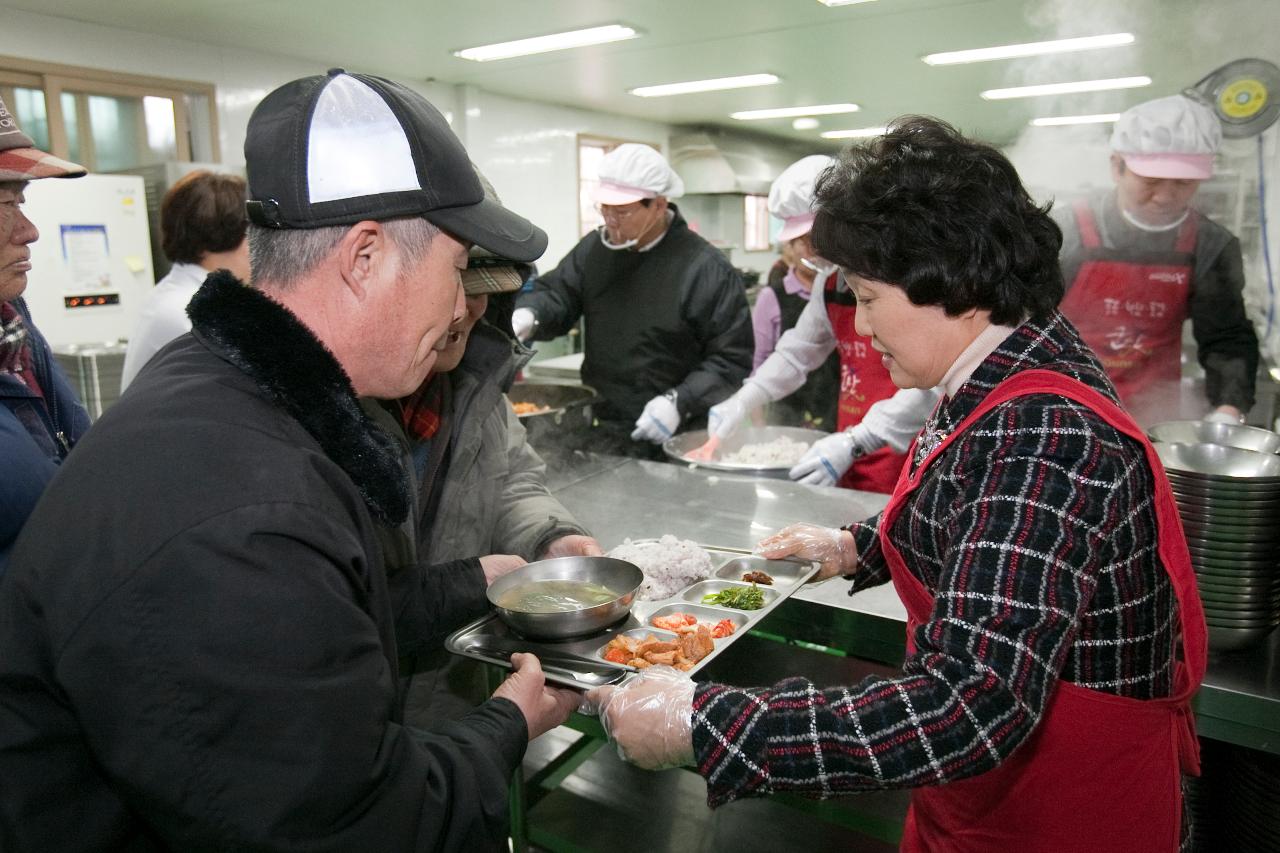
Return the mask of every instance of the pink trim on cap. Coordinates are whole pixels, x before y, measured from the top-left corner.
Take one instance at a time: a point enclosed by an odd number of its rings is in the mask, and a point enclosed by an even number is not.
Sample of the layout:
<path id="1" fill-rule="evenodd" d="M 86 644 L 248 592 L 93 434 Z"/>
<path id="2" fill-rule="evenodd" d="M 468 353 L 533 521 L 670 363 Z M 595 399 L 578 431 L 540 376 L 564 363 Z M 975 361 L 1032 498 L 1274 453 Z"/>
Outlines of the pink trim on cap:
<path id="1" fill-rule="evenodd" d="M 813 212 L 785 218 L 783 226 L 778 235 L 778 241 L 789 241 L 808 233 L 811 230 L 817 214 Z"/>
<path id="2" fill-rule="evenodd" d="M 633 203 L 644 199 L 657 197 L 657 193 L 652 191 L 639 188 L 602 180 L 592 193 L 596 203 L 607 205 L 621 205 Z"/>
<path id="3" fill-rule="evenodd" d="M 1173 153 L 1151 154 L 1138 154 L 1122 153 L 1126 166 L 1135 173 L 1143 177 L 1160 179 L 1205 180 L 1213 176 L 1214 154 L 1181 154 Z"/>

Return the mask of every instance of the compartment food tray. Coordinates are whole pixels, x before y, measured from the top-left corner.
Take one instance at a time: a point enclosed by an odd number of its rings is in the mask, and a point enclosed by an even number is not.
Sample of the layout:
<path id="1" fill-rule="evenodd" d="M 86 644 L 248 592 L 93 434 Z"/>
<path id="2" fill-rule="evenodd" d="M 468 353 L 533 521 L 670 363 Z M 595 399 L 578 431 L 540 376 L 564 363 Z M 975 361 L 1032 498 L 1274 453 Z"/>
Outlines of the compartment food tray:
<path id="1" fill-rule="evenodd" d="M 447 638 L 444 646 L 454 654 L 509 668 L 511 663 L 505 654 L 486 653 L 486 648 L 512 649 L 516 644 L 526 644 L 529 651 L 537 655 L 541 649 L 557 652 L 554 663 L 544 662 L 543 667 L 547 680 L 561 685 L 582 688 L 620 682 L 637 670 L 607 662 L 602 656 L 605 646 L 616 636 L 625 633 L 640 637 L 650 633 L 662 639 L 676 636 L 673 632 L 651 626 L 651 619 L 677 612 L 690 613 L 710 627 L 727 617 L 737 626 L 734 634 L 714 640 L 714 649 L 686 672 L 693 677 L 800 588 L 821 567 L 815 562 L 788 559 L 770 560 L 741 549 L 718 546 L 699 545 L 710 557 L 714 569 L 707 579 L 690 584 L 668 598 L 635 602 L 627 618 L 592 636 L 555 642 L 524 639 L 492 613 L 461 627 Z M 762 570 L 773 578 L 773 585 L 760 585 L 766 601 L 762 608 L 752 611 L 701 603 L 702 596 L 730 586 L 751 586 L 740 579 L 745 572 Z M 599 665 L 572 666 L 573 657 L 596 661 Z"/>

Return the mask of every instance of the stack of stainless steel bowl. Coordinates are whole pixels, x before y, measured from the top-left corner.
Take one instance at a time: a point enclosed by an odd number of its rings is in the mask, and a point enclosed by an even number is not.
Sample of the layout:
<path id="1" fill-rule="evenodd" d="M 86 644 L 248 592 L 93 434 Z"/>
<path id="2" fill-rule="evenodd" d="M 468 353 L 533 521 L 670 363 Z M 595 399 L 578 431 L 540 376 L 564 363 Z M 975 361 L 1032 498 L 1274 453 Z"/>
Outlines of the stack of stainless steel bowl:
<path id="1" fill-rule="evenodd" d="M 1222 651 L 1245 648 L 1259 642 L 1280 624 L 1280 493 L 1280 434 L 1257 428 L 1199 421 L 1176 421 L 1157 425 L 1149 429 L 1177 500 L 1205 611 L 1211 649 Z"/>

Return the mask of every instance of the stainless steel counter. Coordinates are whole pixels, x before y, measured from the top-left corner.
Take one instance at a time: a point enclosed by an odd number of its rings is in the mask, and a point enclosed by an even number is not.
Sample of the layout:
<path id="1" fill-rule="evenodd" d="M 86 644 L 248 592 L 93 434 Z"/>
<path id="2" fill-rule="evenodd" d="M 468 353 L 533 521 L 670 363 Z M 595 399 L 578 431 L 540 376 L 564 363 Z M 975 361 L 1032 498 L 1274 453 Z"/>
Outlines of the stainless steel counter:
<path id="1" fill-rule="evenodd" d="M 874 515 L 888 500 L 885 495 L 718 474 L 677 465 L 588 455 L 576 467 L 570 459 L 568 471 L 553 463 L 549 485 L 561 501 L 608 549 L 626 538 L 645 538 L 671 534 L 710 545 L 750 549 L 758 540 L 793 522 L 804 520 L 835 527 Z M 847 584 L 837 579 L 799 592 L 760 625 L 764 631 L 887 663 L 901 663 L 905 612 L 890 584 L 848 596 Z M 1211 655 L 1205 683 L 1195 701 L 1201 735 L 1280 754 L 1280 634 L 1277 630 L 1264 646 L 1240 652 Z"/>
<path id="2" fill-rule="evenodd" d="M 803 485 L 789 481 L 757 479 L 730 474 L 716 474 L 672 464 L 630 460 L 609 467 L 603 462 L 617 457 L 591 457 L 592 474 L 551 489 L 585 526 L 609 549 L 628 538 L 653 538 L 669 533 L 705 544 L 749 549 L 761 539 L 795 521 L 808 521 L 834 527 L 864 519 L 878 512 L 888 500 L 886 495 Z M 838 579 L 797 593 L 796 598 L 905 621 L 905 611 L 891 587 L 883 586 L 849 597 L 847 585 Z"/>

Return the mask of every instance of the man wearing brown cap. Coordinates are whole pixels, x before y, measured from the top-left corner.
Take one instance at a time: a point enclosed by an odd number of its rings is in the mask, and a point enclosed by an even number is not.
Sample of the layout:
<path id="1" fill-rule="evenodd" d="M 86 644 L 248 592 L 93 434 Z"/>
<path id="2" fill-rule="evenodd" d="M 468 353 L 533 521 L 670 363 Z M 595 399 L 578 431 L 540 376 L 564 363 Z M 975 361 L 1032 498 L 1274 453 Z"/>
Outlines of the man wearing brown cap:
<path id="1" fill-rule="evenodd" d="M 545 483 L 546 465 L 527 440 L 527 434 L 505 393 L 533 353 L 485 317 L 491 300 L 510 300 L 530 272 L 528 265 L 502 258 L 477 246 L 471 249 L 468 264 L 461 277 L 466 299 L 466 313 L 450 327 L 446 344 L 427 383 L 394 406 L 409 437 L 419 484 L 419 553 L 429 565 L 480 554 L 483 566 L 520 565 L 529 560 L 578 555 L 603 555 L 603 549 L 548 490 Z M 411 676 L 405 715 L 410 724 L 466 715 L 486 694 L 484 665 L 451 655 L 441 647 L 423 649 L 404 665 Z M 486 181 L 486 192 L 496 198 Z"/>
<path id="2" fill-rule="evenodd" d="M 537 658 L 515 654 L 513 675 L 466 718 L 416 730 L 403 722 L 399 658 L 487 611 L 485 571 L 474 557 L 429 573 L 417 569 L 413 475 L 385 411 L 360 401 L 407 396 L 430 374 L 463 307 L 460 279 L 471 243 L 529 262 L 545 250 L 545 233 L 486 198 L 465 152 L 440 113 L 419 95 L 389 80 L 336 71 L 286 84 L 267 95 L 251 115 L 246 135 L 252 287 L 223 270 L 210 276 L 189 305 L 193 329 L 160 352 L 68 460 L 28 522 L 0 591 L 0 843 L 6 853 L 83 850 L 506 851 L 507 788 L 530 740 L 563 721 L 578 702 L 575 692 L 547 687 Z"/>
<path id="3" fill-rule="evenodd" d="M 86 169 L 36 149 L 32 140 L 22 132 L 4 104 L 0 100 L 0 457 L 4 466 L 0 478 L 0 578 L 5 574 L 14 541 L 40 496 L 72 446 L 89 427 L 89 419 L 32 320 L 23 297 L 32 263 L 29 245 L 38 239 L 38 230 L 21 209 L 27 184 L 35 179 L 84 176 Z"/>

